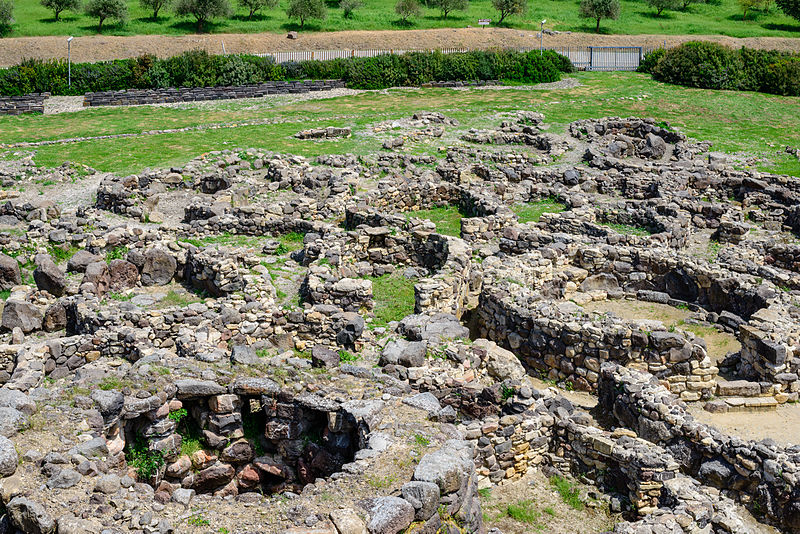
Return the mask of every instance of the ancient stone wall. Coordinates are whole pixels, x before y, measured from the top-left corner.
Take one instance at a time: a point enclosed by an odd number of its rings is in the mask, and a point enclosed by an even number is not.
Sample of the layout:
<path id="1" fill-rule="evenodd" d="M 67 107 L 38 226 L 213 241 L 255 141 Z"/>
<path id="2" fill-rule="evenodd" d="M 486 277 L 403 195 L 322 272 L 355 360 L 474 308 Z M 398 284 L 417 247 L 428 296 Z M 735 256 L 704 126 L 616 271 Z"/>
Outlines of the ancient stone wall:
<path id="1" fill-rule="evenodd" d="M 34 93 L 20 96 L 4 96 L 0 97 L 0 115 L 18 115 L 28 113 L 44 113 L 44 101 L 51 95 L 48 93 Z"/>
<path id="2" fill-rule="evenodd" d="M 737 495 L 740 500 L 751 505 L 751 510 L 768 522 L 778 525 L 790 531 L 800 529 L 800 454 L 796 447 L 784 448 L 768 440 L 754 442 L 721 433 L 715 429 L 694 420 L 686 411 L 686 406 L 651 376 L 618 365 L 606 364 L 601 369 L 598 391 L 600 405 L 605 407 L 619 424 L 636 432 L 638 436 L 668 449 L 679 463 L 682 472 L 697 477 L 710 485 L 725 489 Z"/>
<path id="3" fill-rule="evenodd" d="M 344 80 L 327 80 L 315 81 L 277 81 L 251 85 L 227 87 L 171 88 L 157 89 L 112 91 L 86 93 L 84 97 L 84 106 L 109 106 L 132 105 L 210 100 L 249 98 L 254 98 L 277 94 L 289 94 L 345 88 Z"/>

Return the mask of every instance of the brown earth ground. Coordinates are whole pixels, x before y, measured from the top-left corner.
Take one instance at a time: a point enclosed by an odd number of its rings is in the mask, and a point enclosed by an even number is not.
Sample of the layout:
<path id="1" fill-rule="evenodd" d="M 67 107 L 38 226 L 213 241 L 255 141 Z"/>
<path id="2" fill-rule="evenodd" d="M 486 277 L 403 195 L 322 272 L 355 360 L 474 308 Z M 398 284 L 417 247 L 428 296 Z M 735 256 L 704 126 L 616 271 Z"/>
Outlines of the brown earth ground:
<path id="1" fill-rule="evenodd" d="M 539 47 L 538 34 L 534 32 L 499 28 L 484 29 L 474 28 L 449 29 L 370 31 L 348 31 L 301 34 L 297 40 L 288 40 L 284 34 L 267 33 L 255 34 L 216 34 L 173 36 L 146 35 L 136 36 L 90 36 L 76 37 L 72 43 L 72 57 L 75 63 L 133 57 L 148 53 L 163 57 L 172 56 L 187 50 L 202 48 L 214 53 L 222 53 L 223 42 L 227 53 L 265 53 L 269 52 L 344 49 L 379 49 L 407 48 L 411 42 L 415 48 L 440 48 Z M 653 47 L 665 44 L 672 45 L 691 40 L 709 40 L 736 47 L 742 46 L 800 51 L 800 39 L 768 37 L 741 38 L 713 35 L 708 36 L 642 35 L 600 35 L 580 33 L 561 33 L 553 36 L 545 36 L 545 46 L 638 46 Z M 0 66 L 13 65 L 26 58 L 63 58 L 66 54 L 65 38 L 61 36 L 4 38 L 0 47 Z"/>

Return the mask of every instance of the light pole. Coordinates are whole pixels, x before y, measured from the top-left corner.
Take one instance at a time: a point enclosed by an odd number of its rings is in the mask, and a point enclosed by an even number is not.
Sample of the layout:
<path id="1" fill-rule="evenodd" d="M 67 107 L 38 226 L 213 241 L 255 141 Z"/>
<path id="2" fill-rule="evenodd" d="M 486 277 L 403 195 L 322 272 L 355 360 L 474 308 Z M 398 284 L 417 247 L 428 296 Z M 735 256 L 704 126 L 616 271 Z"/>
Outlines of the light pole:
<path id="1" fill-rule="evenodd" d="M 545 19 L 541 21 L 540 42 L 540 56 L 543 55 L 543 36 L 544 24 L 546 23 L 546 19 Z"/>
<path id="2" fill-rule="evenodd" d="M 71 87 L 71 41 L 73 40 L 73 36 L 69 36 L 67 40 L 68 46 L 68 87 L 72 88 Z"/>

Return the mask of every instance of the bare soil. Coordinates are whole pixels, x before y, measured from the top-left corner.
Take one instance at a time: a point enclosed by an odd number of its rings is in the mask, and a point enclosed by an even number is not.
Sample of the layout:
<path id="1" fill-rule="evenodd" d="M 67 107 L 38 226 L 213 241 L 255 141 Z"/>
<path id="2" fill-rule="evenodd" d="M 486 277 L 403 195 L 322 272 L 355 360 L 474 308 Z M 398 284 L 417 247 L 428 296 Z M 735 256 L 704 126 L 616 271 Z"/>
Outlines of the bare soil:
<path id="1" fill-rule="evenodd" d="M 800 444 L 800 437 L 797 430 L 800 426 L 800 404 L 787 404 L 778 406 L 775 411 L 761 412 L 752 412 L 710 413 L 702 409 L 702 403 L 691 403 L 688 410 L 698 421 L 712 426 L 724 433 L 738 436 L 742 438 L 759 441 L 769 437 L 784 446 Z"/>
<path id="2" fill-rule="evenodd" d="M 153 54 L 160 57 L 172 56 L 188 50 L 204 49 L 212 53 L 222 53 L 223 45 L 228 53 L 265 53 L 269 52 L 344 49 L 378 49 L 425 48 L 442 48 L 539 47 L 539 38 L 536 32 L 499 28 L 461 28 L 455 29 L 326 32 L 302 34 L 295 40 L 288 40 L 284 34 L 267 33 L 253 34 L 216 34 L 173 36 L 148 35 L 134 36 L 108 36 L 100 35 L 76 37 L 72 43 L 72 58 L 76 63 L 134 57 L 144 54 Z M 735 47 L 741 46 L 800 51 L 800 39 L 769 37 L 739 38 L 715 35 L 601 35 L 581 33 L 562 33 L 544 37 L 545 46 L 647 46 L 672 45 L 691 40 L 708 40 Z M 66 58 L 66 39 L 62 36 L 4 38 L 0 50 L 0 66 L 14 65 L 26 58 Z"/>

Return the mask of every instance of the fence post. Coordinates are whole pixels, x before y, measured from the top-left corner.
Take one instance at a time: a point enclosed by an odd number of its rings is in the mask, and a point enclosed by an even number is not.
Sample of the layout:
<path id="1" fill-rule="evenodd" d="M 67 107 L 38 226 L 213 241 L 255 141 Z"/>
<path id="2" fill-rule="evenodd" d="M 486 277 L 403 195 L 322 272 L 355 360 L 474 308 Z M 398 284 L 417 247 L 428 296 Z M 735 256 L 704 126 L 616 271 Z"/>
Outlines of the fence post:
<path id="1" fill-rule="evenodd" d="M 587 70 L 592 70 L 593 62 L 593 47 L 590 46 L 589 49 L 589 61 L 588 65 Z"/>

